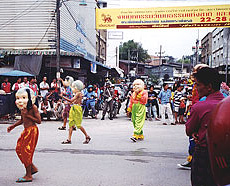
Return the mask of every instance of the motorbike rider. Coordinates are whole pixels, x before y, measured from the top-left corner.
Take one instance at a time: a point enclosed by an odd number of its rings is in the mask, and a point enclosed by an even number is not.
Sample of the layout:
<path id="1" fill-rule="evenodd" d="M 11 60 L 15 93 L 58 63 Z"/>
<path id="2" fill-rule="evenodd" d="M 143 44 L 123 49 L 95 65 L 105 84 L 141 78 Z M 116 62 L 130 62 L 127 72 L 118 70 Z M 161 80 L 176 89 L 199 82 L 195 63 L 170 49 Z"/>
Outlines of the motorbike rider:
<path id="1" fill-rule="evenodd" d="M 93 86 L 91 85 L 88 86 L 85 96 L 86 98 L 86 108 L 89 112 L 90 108 L 92 109 L 93 118 L 97 118 L 96 114 L 95 103 L 96 95 L 94 91 L 93 90 Z"/>
<path id="2" fill-rule="evenodd" d="M 114 94 L 114 90 L 111 86 L 111 84 L 112 83 L 108 82 L 105 84 L 105 88 L 103 94 L 104 102 L 104 106 L 101 120 L 102 120 L 106 119 L 104 118 L 107 111 L 109 105 L 109 119 L 112 120 L 113 120 L 112 116 L 113 102 L 112 97 L 113 99 Z"/>

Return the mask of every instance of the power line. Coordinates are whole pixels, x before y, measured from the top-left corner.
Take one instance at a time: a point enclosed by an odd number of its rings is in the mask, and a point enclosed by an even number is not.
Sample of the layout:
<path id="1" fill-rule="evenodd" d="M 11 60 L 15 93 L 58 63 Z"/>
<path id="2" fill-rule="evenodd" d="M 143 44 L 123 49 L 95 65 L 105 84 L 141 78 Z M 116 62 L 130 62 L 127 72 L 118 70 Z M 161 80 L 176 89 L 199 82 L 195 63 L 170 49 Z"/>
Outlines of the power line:
<path id="1" fill-rule="evenodd" d="M 67 6 L 63 0 L 61 0 L 67 10 L 71 17 L 74 22 L 75 22 L 76 26 L 80 24 L 77 22 L 72 14 Z M 93 48 L 96 49 L 95 43 L 94 45 L 87 36 L 88 35 L 83 35 Z"/>
<path id="2" fill-rule="evenodd" d="M 1 30 L 5 27 L 14 22 L 23 16 L 26 15 L 32 11 L 36 8 L 40 6 L 45 0 L 41 1 L 36 7 L 33 7 L 35 8 L 27 12 L 26 12 L 26 11 L 32 8 L 39 0 L 38 0 L 36 1 L 29 7 L 18 14 L 12 18 L 0 25 L 1 28 L 0 29 Z M 27 13 L 23 14 L 25 12 Z"/>
<path id="3" fill-rule="evenodd" d="M 44 34 L 34 49 L 35 51 L 39 45 L 46 35 L 52 23 L 52 22 L 56 19 L 52 18 L 49 24 L 49 25 L 46 30 Z"/>

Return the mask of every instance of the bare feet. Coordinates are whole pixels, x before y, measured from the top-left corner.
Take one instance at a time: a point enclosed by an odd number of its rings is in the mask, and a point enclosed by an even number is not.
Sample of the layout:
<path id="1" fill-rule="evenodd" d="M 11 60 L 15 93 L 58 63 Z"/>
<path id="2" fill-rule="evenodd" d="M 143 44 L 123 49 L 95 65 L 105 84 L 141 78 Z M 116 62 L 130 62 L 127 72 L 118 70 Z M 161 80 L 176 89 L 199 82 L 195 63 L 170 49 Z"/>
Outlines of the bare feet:
<path id="1" fill-rule="evenodd" d="M 33 175 L 37 173 L 38 171 L 37 167 L 33 164 L 32 163 L 31 171 L 31 175 Z"/>

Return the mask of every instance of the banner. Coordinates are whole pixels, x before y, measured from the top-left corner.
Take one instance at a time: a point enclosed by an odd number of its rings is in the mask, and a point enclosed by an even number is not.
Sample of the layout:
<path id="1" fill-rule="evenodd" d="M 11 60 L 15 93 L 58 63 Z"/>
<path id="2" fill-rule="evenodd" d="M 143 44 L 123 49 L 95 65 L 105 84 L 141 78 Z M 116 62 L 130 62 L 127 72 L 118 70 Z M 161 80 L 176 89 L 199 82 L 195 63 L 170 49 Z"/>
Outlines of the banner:
<path id="1" fill-rule="evenodd" d="M 205 6 L 199 6 L 177 7 L 169 7 L 147 8 L 134 8 L 112 9 L 96 9 L 96 29 L 134 29 L 157 28 L 180 28 L 203 27 L 230 27 L 230 5 L 207 5 Z"/>

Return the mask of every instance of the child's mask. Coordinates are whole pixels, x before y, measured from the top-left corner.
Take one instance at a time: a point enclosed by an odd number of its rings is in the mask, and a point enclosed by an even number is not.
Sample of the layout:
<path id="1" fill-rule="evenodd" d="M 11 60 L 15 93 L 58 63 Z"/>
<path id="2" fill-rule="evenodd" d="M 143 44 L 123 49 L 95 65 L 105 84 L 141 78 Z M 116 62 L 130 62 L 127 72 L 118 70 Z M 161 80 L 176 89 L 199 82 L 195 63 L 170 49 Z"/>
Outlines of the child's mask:
<path id="1" fill-rule="evenodd" d="M 30 100 L 33 105 L 35 102 L 35 96 L 33 90 L 27 87 L 23 87 L 25 88 L 20 88 L 17 92 L 15 96 L 16 98 L 16 99 L 15 103 L 17 107 L 21 110 L 25 109 L 26 108 L 27 108 L 28 103 Z M 29 94 L 31 95 L 28 95 Z"/>

